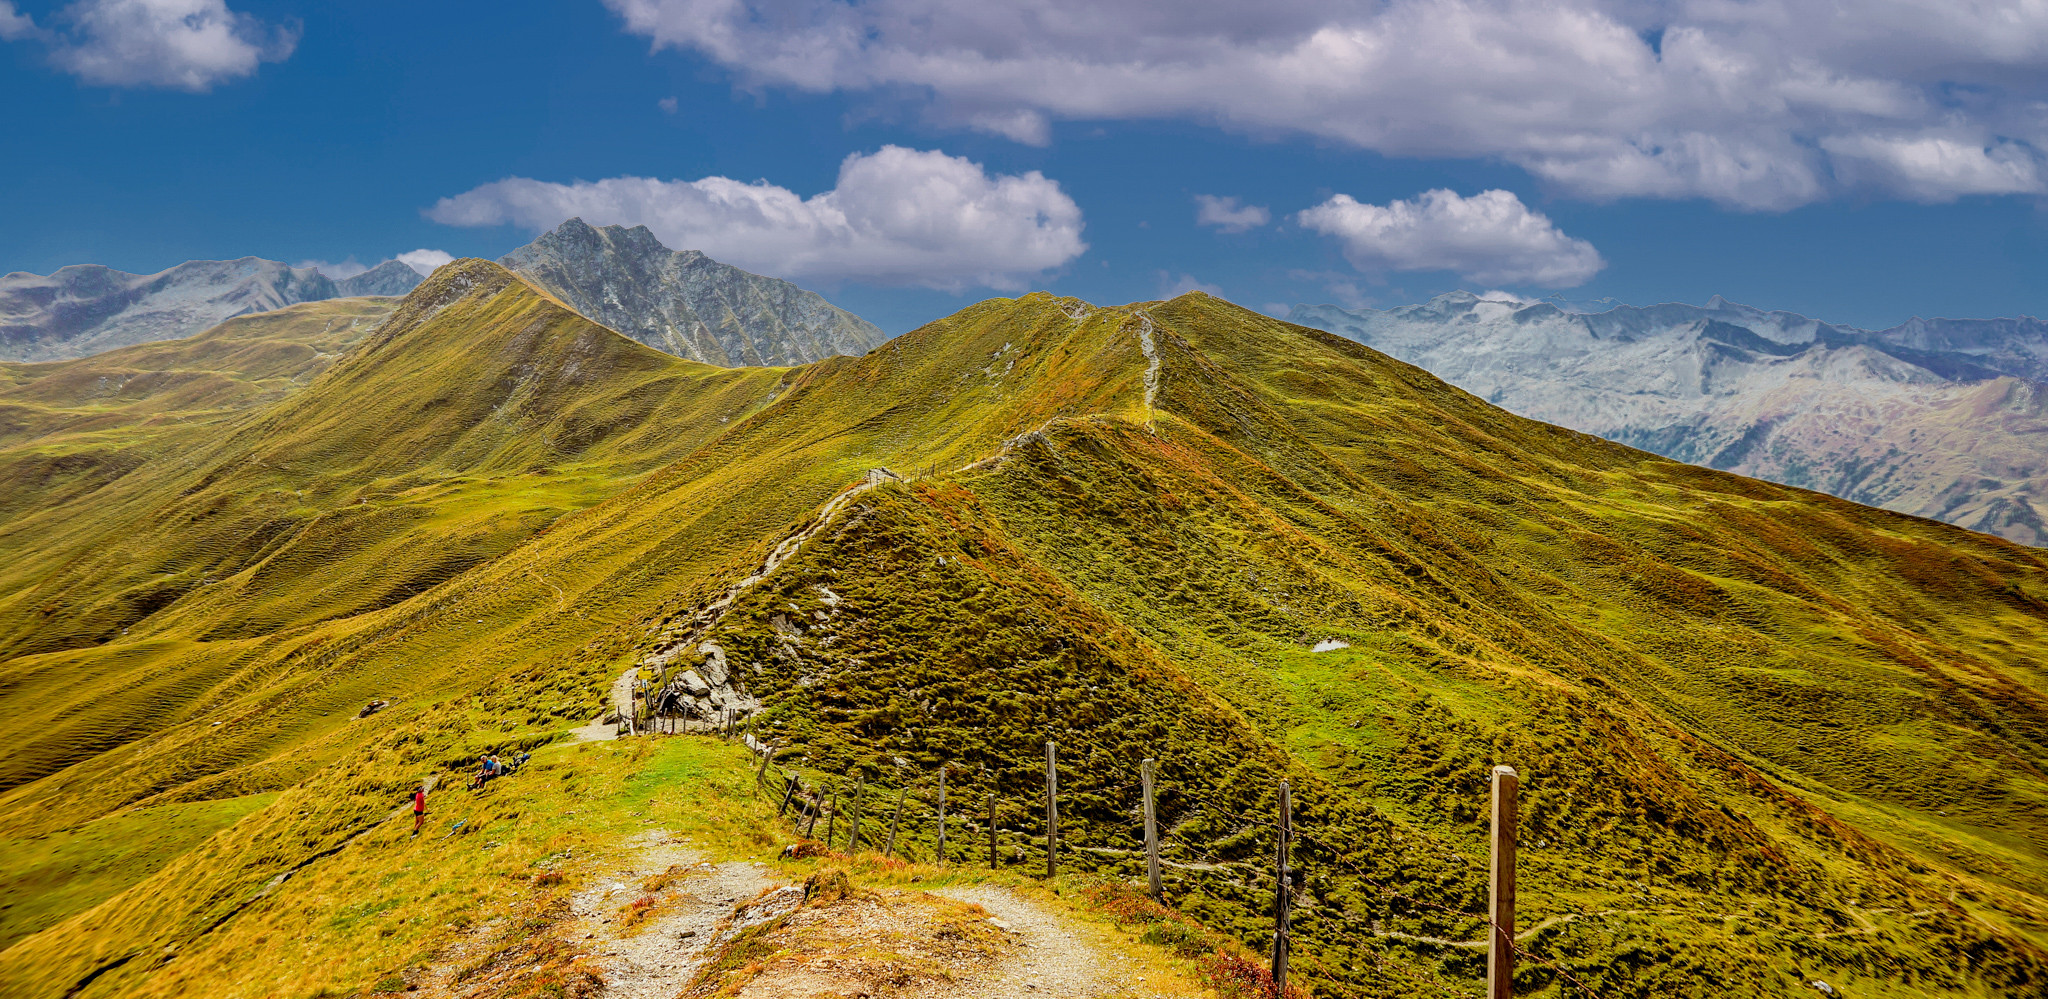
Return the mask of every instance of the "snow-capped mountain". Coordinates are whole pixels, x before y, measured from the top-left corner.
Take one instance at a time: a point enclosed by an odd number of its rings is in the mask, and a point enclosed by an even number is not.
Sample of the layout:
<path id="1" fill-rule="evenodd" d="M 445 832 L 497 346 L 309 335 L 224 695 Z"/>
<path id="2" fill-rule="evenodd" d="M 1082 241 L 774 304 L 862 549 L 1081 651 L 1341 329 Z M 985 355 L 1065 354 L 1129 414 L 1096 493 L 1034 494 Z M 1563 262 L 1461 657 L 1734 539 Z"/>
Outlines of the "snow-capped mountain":
<path id="1" fill-rule="evenodd" d="M 1302 305 L 1291 311 L 1290 321 L 1343 335 L 1413 364 L 1511 411 L 1691 462 L 1830 493 L 1868 504 L 1939 519 L 2029 544 L 2048 544 L 2039 498 L 2048 485 L 2048 324 L 2031 318 L 1981 320 L 1915 319 L 1892 329 L 1871 331 L 1737 305 L 1716 297 L 1703 306 L 1671 304 L 1584 314 L 1536 303 L 1458 293 L 1385 311 Z"/>
<path id="2" fill-rule="evenodd" d="M 154 274 L 138 275 L 99 265 L 68 265 L 47 276 L 16 272 L 0 277 L 0 360 L 41 361 L 80 357 L 132 344 L 190 337 L 234 316 L 267 311 L 302 302 L 366 295 L 402 295 L 420 282 L 421 275 L 396 260 L 338 282 L 317 270 L 254 257 L 223 261 L 193 260 Z"/>

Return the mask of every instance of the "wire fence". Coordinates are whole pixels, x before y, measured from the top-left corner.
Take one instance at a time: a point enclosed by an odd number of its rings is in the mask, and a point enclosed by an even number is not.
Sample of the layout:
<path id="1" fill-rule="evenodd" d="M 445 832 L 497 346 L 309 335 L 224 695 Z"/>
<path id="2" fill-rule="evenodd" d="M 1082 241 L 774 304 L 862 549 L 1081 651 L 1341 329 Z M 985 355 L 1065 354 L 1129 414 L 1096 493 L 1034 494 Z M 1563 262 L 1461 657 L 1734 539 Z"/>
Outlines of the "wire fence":
<path id="1" fill-rule="evenodd" d="M 1242 844 L 1252 836 L 1275 847 L 1284 822 L 1293 849 L 1258 859 L 1217 857 L 1200 844 L 1168 833 L 1146 844 L 1139 833 L 1128 837 L 1132 848 L 1069 841 L 1064 828 L 1044 820 L 1016 822 L 1044 805 L 1049 781 L 1035 789 L 1037 801 L 1021 808 L 1017 795 L 996 795 L 991 772 L 982 767 L 942 764 L 934 770 L 889 756 L 837 776 L 807 776 L 802 768 L 784 764 L 797 745 L 762 740 L 738 709 L 721 712 L 708 725 L 693 726 L 729 740 L 745 742 L 754 754 L 756 791 L 777 798 L 779 812 L 822 849 L 850 854 L 862 849 L 921 863 L 1015 866 L 1037 858 L 1049 872 L 1064 864 L 1099 872 L 1105 860 L 1141 871 L 1149 850 L 1161 866 L 1175 870 L 1174 887 L 1239 911 L 1262 904 L 1255 895 L 1272 892 L 1276 938 L 1290 941 L 1275 951 L 1276 972 L 1284 965 L 1277 950 L 1332 987 L 1359 980 L 1358 970 L 1330 968 L 1315 952 L 1297 950 L 1283 926 L 1295 887 L 1306 882 L 1280 880 L 1291 855 L 1305 847 L 1321 863 L 1338 872 L 1350 890 L 1387 904 L 1478 926 L 1485 934 L 1479 941 L 1384 930 L 1321 935 L 1372 953 L 1373 974 L 1426 989 L 1430 994 L 1498 999 L 1511 993 L 1490 982 L 1486 994 L 1468 991 L 1387 957 L 1383 946 L 1366 946 L 1366 938 L 1487 952 L 1491 963 L 1496 941 L 1516 965 L 1540 969 L 1584 999 L 1603 999 L 1598 991 L 1554 959 L 1526 948 L 1511 923 L 1504 924 L 1491 913 L 1450 906 L 1397 889 L 1353 858 L 1366 855 L 1365 843 L 1338 843 L 1327 830 L 1310 831 L 1281 816 L 1248 814 L 1242 805 L 1185 786 L 1155 784 L 1155 798 L 1172 798 L 1183 818 L 1198 813 L 1226 820 L 1228 837 Z M 1142 795 L 1142 780 L 1061 792 L 1058 797 L 1089 797 L 1100 801 Z M 1437 845 L 1469 868 L 1485 868 L 1444 844 Z M 1117 812 L 1140 823 L 1142 803 Z M 974 781 L 946 788 L 947 775 Z M 1453 895 L 1470 889 L 1456 884 L 1440 886 Z M 650 718 L 652 732 L 662 730 L 661 721 Z"/>

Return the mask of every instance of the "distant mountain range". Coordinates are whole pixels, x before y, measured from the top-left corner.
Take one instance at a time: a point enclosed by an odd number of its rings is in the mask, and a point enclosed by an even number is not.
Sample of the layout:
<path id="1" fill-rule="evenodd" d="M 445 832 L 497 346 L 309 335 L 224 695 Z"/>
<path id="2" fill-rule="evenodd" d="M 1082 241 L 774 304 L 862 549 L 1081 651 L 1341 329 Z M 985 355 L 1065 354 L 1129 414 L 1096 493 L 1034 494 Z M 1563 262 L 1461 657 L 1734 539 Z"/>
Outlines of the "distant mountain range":
<path id="1" fill-rule="evenodd" d="M 190 261 L 154 274 L 136 275 L 100 265 L 69 265 L 48 276 L 17 272 L 0 277 L 0 360 L 44 361 L 76 358 L 146 342 L 190 337 L 236 316 L 264 312 L 299 303 L 349 297 L 405 295 L 424 278 L 410 267 L 394 260 L 343 280 L 334 280 L 312 267 L 296 267 L 256 256 L 224 261 Z"/>
<path id="2" fill-rule="evenodd" d="M 2041 507 L 2048 482 L 2048 325 L 2032 318 L 1979 320 L 1917 319 L 1881 332 L 1831 324 L 1786 312 L 1766 312 L 1714 298 L 1704 306 L 1619 307 L 1600 313 L 1571 313 L 1551 304 L 1492 299 L 1461 292 L 1386 311 L 1301 305 L 1289 321 L 1343 335 L 1420 367 L 1511 411 L 1690 462 L 1838 495 L 1850 500 L 1941 520 L 2033 545 L 2048 544 Z"/>
<path id="3" fill-rule="evenodd" d="M 719 366 L 796 365 L 844 354 L 860 355 L 889 338 L 879 328 L 793 284 L 726 265 L 693 250 L 671 251 L 645 228 L 593 227 L 573 218 L 499 261 L 527 281 L 596 322 L 663 352 Z M 255 257 L 226 261 L 191 261 L 149 276 L 132 274 L 97 265 L 67 266 L 48 276 L 17 272 L 0 277 L 0 361 L 45 361 L 77 358 L 135 344 L 192 337 L 232 317 L 276 310 L 293 304 L 347 297 L 406 295 L 424 278 L 396 259 L 346 279 L 334 280 L 318 270 Z"/>
<path id="4" fill-rule="evenodd" d="M 721 366 L 797 365 L 836 355 L 861 355 L 889 338 L 876 326 L 789 282 L 755 274 L 718 262 L 695 250 L 671 251 L 644 227 L 592 226 L 574 217 L 528 245 L 501 257 L 499 262 L 584 315 L 646 345 L 674 355 Z"/>

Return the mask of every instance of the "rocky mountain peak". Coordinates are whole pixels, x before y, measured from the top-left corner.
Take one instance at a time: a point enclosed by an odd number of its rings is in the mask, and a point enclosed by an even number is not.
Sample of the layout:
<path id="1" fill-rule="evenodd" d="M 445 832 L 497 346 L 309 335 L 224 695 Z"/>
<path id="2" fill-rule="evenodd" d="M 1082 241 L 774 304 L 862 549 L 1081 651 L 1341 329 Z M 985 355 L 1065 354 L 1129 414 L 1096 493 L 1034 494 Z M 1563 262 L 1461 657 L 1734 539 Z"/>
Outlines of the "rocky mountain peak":
<path id="1" fill-rule="evenodd" d="M 674 355 L 721 366 L 794 365 L 842 354 L 863 354 L 888 338 L 876 327 L 789 282 L 752 273 L 718 262 L 696 250 L 670 250 L 646 227 L 594 226 L 573 217 L 529 244 L 503 256 L 499 262 L 591 318 L 639 342 Z"/>
<path id="2" fill-rule="evenodd" d="M 386 261 L 362 273 L 333 281 L 340 297 L 381 296 L 400 296 L 408 293 L 424 279 L 422 275 L 407 264 L 394 259 Z"/>

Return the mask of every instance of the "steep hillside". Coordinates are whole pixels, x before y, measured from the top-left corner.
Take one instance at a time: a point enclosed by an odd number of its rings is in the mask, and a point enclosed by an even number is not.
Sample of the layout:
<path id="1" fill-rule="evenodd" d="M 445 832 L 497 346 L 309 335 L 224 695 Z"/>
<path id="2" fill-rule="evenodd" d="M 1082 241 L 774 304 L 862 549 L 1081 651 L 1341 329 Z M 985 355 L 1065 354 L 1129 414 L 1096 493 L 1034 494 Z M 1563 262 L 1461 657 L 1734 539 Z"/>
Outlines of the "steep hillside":
<path id="1" fill-rule="evenodd" d="M 296 864 L 311 879 L 415 782 L 494 748 L 540 742 L 597 716 L 621 671 L 695 666 L 815 783 L 915 791 L 904 842 L 932 857 L 931 781 L 944 765 L 955 807 L 954 858 L 982 862 L 980 812 L 993 797 L 1003 863 L 1037 870 L 1043 741 L 1059 742 L 1066 868 L 1132 872 L 1138 760 L 1158 758 L 1173 904 L 1256 947 L 1265 944 L 1274 785 L 1293 780 L 1305 870 L 1296 967 L 1321 995 L 1421 996 L 1470 990 L 1479 975 L 1486 770 L 1508 762 L 1524 774 L 1523 962 L 1519 995 L 1792 996 L 1819 978 L 1861 997 L 2039 995 L 2048 981 L 2047 564 L 2037 551 L 1944 525 L 1682 464 L 1513 416 L 1356 343 L 1260 317 L 1199 294 L 1114 309 L 1042 295 L 981 303 L 862 355 L 790 369 L 713 369 L 646 351 L 549 303 L 491 264 L 468 260 L 438 271 L 381 329 L 306 389 L 222 427 L 190 460 L 108 485 L 94 507 L 30 511 L 0 525 L 8 572 L 0 710 L 11 745 L 0 831 L 20 843 L 204 801 L 222 832 L 128 862 L 105 902 L 42 914 L 34 932 L 0 952 L 0 991 L 30 995 L 167 995 L 200 980 L 222 994 L 267 994 L 270 972 L 231 959 L 300 902 L 251 897 Z M 356 966 L 405 964 L 418 937 L 335 915 Z M 492 814 L 506 836 L 538 822 L 513 801 Z"/>
<path id="2" fill-rule="evenodd" d="M 69 265 L 46 277 L 20 272 L 0 276 L 0 360 L 43 361 L 77 358 L 130 345 L 191 337 L 234 317 L 276 310 L 293 304 L 345 297 L 402 295 L 420 282 L 417 272 L 393 260 L 338 283 L 317 270 L 253 257 L 227 261 L 190 261 L 151 275 L 130 274 L 99 265 Z"/>
<path id="3" fill-rule="evenodd" d="M 1489 301 L 1462 291 L 1419 305 L 1383 311 L 1299 305 L 1289 319 L 1355 339 L 1421 367 L 1504 408 L 1686 461 L 1829 493 L 1868 504 L 1946 521 L 2032 545 L 2048 544 L 2042 494 L 2048 487 L 2048 434 L 2048 325 L 2035 320 L 1919 320 L 1878 332 L 1824 324 L 1788 312 L 1767 313 L 1715 299 L 1704 307 L 1674 305 L 1569 314 L 1547 303 Z"/>
<path id="4" fill-rule="evenodd" d="M 836 355 L 860 355 L 888 338 L 878 328 L 787 281 L 756 275 L 716 261 L 695 250 L 671 251 L 644 227 L 592 227 L 575 217 L 499 261 L 587 316 L 642 343 L 674 355 L 721 366 L 803 364 Z"/>
<path id="5" fill-rule="evenodd" d="M 274 403 L 310 382 L 386 317 L 396 302 L 386 299 L 342 299 L 300 305 L 232 320 L 190 339 L 137 345 L 78 360 L 35 364 L 0 363 L 0 475 L 10 486 L 0 497 L 0 516 L 52 506 L 63 497 L 86 493 L 145 464 L 152 457 L 207 442 L 223 422 L 249 409 Z"/>

